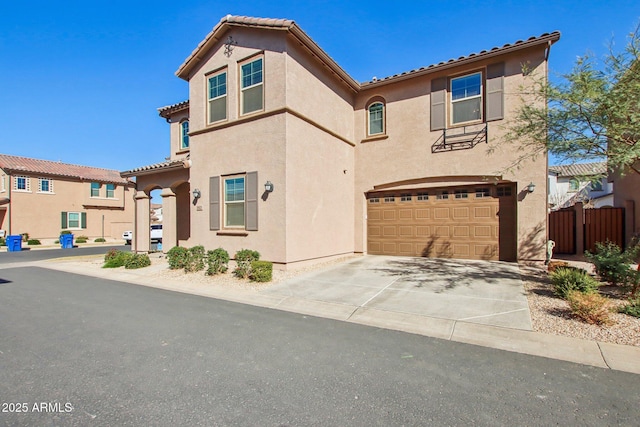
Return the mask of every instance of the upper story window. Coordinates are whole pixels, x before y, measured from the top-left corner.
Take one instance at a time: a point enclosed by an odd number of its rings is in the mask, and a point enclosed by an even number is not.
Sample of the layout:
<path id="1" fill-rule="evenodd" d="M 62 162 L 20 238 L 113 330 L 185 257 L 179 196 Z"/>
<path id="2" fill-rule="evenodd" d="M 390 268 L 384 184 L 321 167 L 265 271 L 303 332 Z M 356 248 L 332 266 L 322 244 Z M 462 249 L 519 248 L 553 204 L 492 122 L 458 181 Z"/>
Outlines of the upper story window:
<path id="1" fill-rule="evenodd" d="M 368 108 L 368 135 L 377 135 L 385 133 L 384 124 L 384 104 L 381 102 L 373 102 Z"/>
<path id="2" fill-rule="evenodd" d="M 45 178 L 39 178 L 38 181 L 39 181 L 38 188 L 38 192 L 45 193 L 53 193 L 53 182 L 51 179 Z"/>
<path id="3" fill-rule="evenodd" d="M 14 187 L 13 189 L 17 191 L 27 191 L 27 192 L 31 191 L 30 186 L 30 178 L 26 176 L 15 176 L 14 181 Z"/>
<path id="4" fill-rule="evenodd" d="M 263 58 L 260 58 L 241 65 L 241 114 L 247 114 L 253 112 L 258 111 L 263 109 L 263 91 L 264 87 L 263 82 Z"/>
<path id="5" fill-rule="evenodd" d="M 225 227 L 245 227 L 245 177 L 232 177 L 224 180 L 224 207 Z"/>
<path id="6" fill-rule="evenodd" d="M 227 119 L 227 72 L 222 72 L 208 78 L 208 123 L 213 123 Z"/>
<path id="7" fill-rule="evenodd" d="M 600 179 L 591 182 L 591 190 L 594 191 L 603 191 L 603 187 L 602 180 Z"/>
<path id="8" fill-rule="evenodd" d="M 91 197 L 99 197 L 100 195 L 100 183 L 94 182 L 92 182 L 91 185 L 91 191 L 90 193 Z"/>
<path id="9" fill-rule="evenodd" d="M 181 140 L 180 148 L 183 149 L 188 149 L 189 147 L 189 122 L 186 120 L 180 124 L 181 128 Z"/>
<path id="10" fill-rule="evenodd" d="M 115 184 L 106 184 L 106 197 L 109 198 L 115 198 Z"/>
<path id="11" fill-rule="evenodd" d="M 451 79 L 451 100 L 452 124 L 458 124 L 482 120 L 482 73 L 478 72 L 473 74 L 468 75 Z"/>

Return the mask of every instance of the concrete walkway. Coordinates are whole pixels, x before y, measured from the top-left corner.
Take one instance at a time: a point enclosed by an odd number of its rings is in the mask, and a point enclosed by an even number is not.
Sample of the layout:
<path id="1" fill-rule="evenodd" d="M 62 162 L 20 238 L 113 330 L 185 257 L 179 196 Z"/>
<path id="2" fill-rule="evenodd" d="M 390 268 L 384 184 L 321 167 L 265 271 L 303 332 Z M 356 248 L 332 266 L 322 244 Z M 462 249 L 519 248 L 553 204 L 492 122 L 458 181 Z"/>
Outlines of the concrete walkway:
<path id="1" fill-rule="evenodd" d="M 226 300 L 235 302 L 418 334 L 437 338 L 640 374 L 640 348 L 552 335 L 531 331 L 528 308 L 520 280 L 517 266 L 503 263 L 473 262 L 444 261 L 407 258 L 365 256 L 345 263 L 302 275 L 288 281 L 259 290 L 190 284 L 184 281 L 160 280 L 152 272 L 166 268 L 164 263 L 137 270 L 88 269 L 86 263 L 71 260 L 32 263 L 36 266 Z M 430 271 L 425 275 L 423 262 L 432 262 Z M 448 314 L 443 311 L 442 306 L 449 306 Z M 460 268 L 456 274 L 451 273 L 452 268 Z"/>

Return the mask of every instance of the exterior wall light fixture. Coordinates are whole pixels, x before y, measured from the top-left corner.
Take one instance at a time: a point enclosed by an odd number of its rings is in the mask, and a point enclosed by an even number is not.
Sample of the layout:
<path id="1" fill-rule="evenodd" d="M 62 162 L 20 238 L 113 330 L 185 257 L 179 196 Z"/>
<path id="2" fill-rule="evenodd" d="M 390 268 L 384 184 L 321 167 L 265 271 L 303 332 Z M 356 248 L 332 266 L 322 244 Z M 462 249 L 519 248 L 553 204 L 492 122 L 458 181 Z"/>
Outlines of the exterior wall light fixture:
<path id="1" fill-rule="evenodd" d="M 195 199 L 199 199 L 201 196 L 201 192 L 198 188 L 194 189 L 192 194 Z"/>
<path id="2" fill-rule="evenodd" d="M 535 184 L 532 183 L 534 182 L 530 182 L 530 183 L 526 188 L 529 193 L 533 193 L 535 189 Z"/>
<path id="3" fill-rule="evenodd" d="M 273 182 L 272 184 L 271 181 L 267 181 L 264 185 L 265 191 L 269 193 L 273 192 L 274 188 Z"/>

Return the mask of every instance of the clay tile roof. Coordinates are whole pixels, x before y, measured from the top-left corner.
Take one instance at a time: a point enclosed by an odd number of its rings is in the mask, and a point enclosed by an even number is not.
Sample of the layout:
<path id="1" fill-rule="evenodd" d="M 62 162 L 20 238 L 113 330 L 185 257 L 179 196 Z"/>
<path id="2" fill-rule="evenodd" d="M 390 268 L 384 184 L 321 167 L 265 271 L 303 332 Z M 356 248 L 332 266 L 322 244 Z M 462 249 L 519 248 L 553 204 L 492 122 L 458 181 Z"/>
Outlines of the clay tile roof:
<path id="1" fill-rule="evenodd" d="M 434 72 L 434 68 L 455 66 L 466 61 L 479 60 L 484 57 L 493 56 L 507 52 L 511 50 L 524 48 L 542 43 L 553 43 L 560 39 L 560 34 L 557 30 L 551 33 L 545 33 L 539 36 L 535 36 L 529 37 L 526 41 L 520 40 L 510 44 L 504 44 L 502 47 L 496 46 L 488 50 L 483 50 L 479 52 L 466 55 L 444 61 L 414 70 L 393 75 L 389 77 L 380 78 L 366 82 L 361 83 L 361 87 L 365 88 L 372 85 L 381 85 L 397 79 L 409 77 L 420 74 L 424 72 Z"/>
<path id="2" fill-rule="evenodd" d="M 129 182 L 125 179 L 123 179 L 118 171 L 114 170 L 85 166 L 64 163 L 60 162 L 8 155 L 0 154 L 0 169 L 12 174 L 18 174 L 22 173 L 32 175 L 55 176 L 77 179 L 84 181 L 90 181 L 106 183 L 125 184 Z"/>
<path id="3" fill-rule="evenodd" d="M 158 172 L 176 169 L 189 168 L 190 164 L 189 155 L 185 156 L 187 157 L 181 159 L 167 160 L 161 162 L 143 166 L 126 171 L 120 172 L 120 176 L 125 177 L 133 177 L 141 175 L 150 174 Z"/>
<path id="4" fill-rule="evenodd" d="M 597 175 L 602 175 L 607 174 L 607 162 L 592 162 L 590 163 L 584 163 L 564 165 L 549 166 L 549 171 L 558 174 L 559 177 L 573 177 Z"/>
<path id="5" fill-rule="evenodd" d="M 166 106 L 159 108 L 158 109 L 159 115 L 162 117 L 167 118 L 172 114 L 179 111 L 188 109 L 189 107 L 189 100 L 186 100 L 175 104 Z"/>

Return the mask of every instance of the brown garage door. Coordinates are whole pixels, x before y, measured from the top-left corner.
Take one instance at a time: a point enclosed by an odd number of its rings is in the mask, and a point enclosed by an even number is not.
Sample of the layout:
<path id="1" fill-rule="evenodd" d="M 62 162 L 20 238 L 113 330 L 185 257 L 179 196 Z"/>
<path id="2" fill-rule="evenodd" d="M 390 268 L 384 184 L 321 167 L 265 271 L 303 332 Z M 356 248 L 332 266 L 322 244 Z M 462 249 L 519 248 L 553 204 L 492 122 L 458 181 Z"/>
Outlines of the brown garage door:
<path id="1" fill-rule="evenodd" d="M 493 260 L 514 260 L 516 251 L 515 214 L 515 190 L 510 184 L 501 186 L 446 188 L 400 192 L 372 193 L 368 194 L 368 252 L 371 254 Z"/>

